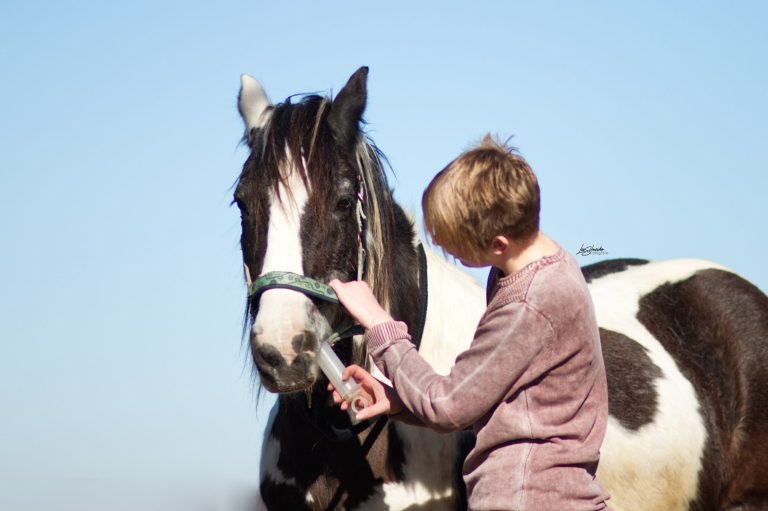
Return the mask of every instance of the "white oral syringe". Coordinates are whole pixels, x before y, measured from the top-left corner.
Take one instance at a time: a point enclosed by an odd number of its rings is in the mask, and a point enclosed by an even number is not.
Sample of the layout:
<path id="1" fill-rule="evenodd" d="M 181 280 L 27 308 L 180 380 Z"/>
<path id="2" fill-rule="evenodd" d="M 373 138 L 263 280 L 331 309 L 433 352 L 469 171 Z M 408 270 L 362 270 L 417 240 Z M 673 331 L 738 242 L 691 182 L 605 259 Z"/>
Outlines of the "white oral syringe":
<path id="1" fill-rule="evenodd" d="M 350 415 L 352 422 L 356 424 L 358 422 L 355 417 L 357 413 L 371 404 L 368 398 L 362 395 L 360 386 L 352 377 L 347 380 L 342 380 L 342 375 L 345 367 L 328 342 L 324 341 L 320 343 L 320 349 L 317 357 L 317 361 L 320 368 L 344 400 L 349 402 L 349 406 L 348 411 Z"/>

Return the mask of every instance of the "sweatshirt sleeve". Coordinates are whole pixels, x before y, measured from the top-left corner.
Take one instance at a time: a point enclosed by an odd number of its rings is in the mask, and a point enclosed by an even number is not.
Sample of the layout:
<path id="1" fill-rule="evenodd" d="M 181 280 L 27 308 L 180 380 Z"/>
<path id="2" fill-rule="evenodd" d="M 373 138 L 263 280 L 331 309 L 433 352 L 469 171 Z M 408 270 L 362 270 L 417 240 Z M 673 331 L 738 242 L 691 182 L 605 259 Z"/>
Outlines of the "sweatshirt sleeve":
<path id="1" fill-rule="evenodd" d="M 554 339 L 554 333 L 548 320 L 539 312 L 525 302 L 513 302 L 486 312 L 481 320 L 469 349 L 459 354 L 449 375 L 437 374 L 411 343 L 406 324 L 400 322 L 390 321 L 374 326 L 365 334 L 369 352 L 376 364 L 393 383 L 395 389 L 407 409 L 427 425 L 442 431 L 452 431 L 464 429 L 477 421 L 505 397 L 519 381 L 532 360 Z"/>

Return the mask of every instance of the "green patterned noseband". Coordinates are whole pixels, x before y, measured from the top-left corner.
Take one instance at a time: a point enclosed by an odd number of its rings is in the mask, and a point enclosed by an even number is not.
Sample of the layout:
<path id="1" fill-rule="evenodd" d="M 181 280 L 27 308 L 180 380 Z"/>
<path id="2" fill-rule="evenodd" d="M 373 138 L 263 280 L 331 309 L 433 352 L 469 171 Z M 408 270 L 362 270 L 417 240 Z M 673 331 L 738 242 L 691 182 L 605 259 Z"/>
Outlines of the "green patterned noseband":
<path id="1" fill-rule="evenodd" d="M 281 271 L 273 271 L 260 276 L 251 284 L 248 294 L 251 299 L 258 299 L 262 293 L 270 289 L 282 288 L 300 292 L 310 297 L 335 304 L 340 303 L 334 290 L 328 285 L 308 277 L 294 273 Z M 365 333 L 364 329 L 350 321 L 346 321 L 335 330 L 327 340 L 332 347 L 338 340 Z"/>
<path id="2" fill-rule="evenodd" d="M 249 297 L 256 300 L 261 294 L 270 289 L 280 288 L 293 290 L 318 299 L 335 304 L 340 304 L 337 296 L 333 289 L 328 285 L 308 277 L 294 273 L 281 271 L 273 271 L 260 276 L 251 285 L 249 291 Z"/>

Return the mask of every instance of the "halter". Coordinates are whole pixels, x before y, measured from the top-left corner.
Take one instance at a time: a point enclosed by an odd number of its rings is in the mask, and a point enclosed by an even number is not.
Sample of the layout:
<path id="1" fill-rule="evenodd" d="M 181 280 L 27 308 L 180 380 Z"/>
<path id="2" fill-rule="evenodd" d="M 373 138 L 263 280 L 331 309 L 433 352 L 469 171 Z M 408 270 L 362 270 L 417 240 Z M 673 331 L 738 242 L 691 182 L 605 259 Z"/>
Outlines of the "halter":
<path id="1" fill-rule="evenodd" d="M 249 299 L 256 299 L 269 289 L 289 289 L 331 304 L 341 305 L 335 292 L 329 285 L 303 275 L 285 271 L 273 271 L 262 275 L 250 284 L 248 292 Z M 419 267 L 419 317 L 412 334 L 412 342 L 419 350 L 426 320 L 426 315 L 428 303 L 428 287 L 426 255 L 423 247 L 420 242 L 417 248 Z M 343 328 L 337 328 L 326 341 L 332 346 L 339 340 L 364 333 L 364 329 L 359 325 L 351 325 L 345 324 Z"/>
<path id="2" fill-rule="evenodd" d="M 277 288 L 288 289 L 300 292 L 308 296 L 330 303 L 339 305 L 340 303 L 334 290 L 328 285 L 311 278 L 291 272 L 279 271 L 273 271 L 260 276 L 251 284 L 248 294 L 251 299 L 255 299 L 268 290 Z M 339 340 L 364 333 L 364 329 L 358 325 L 344 325 L 344 328 L 337 328 L 326 341 L 332 346 Z"/>
<path id="3" fill-rule="evenodd" d="M 279 271 L 274 271 L 265 274 L 257 278 L 251 285 L 248 293 L 250 298 L 257 298 L 266 291 L 270 289 L 281 288 L 297 291 L 309 296 L 331 303 L 336 304 L 340 303 L 333 289 L 328 285 L 308 277 L 291 272 Z"/>

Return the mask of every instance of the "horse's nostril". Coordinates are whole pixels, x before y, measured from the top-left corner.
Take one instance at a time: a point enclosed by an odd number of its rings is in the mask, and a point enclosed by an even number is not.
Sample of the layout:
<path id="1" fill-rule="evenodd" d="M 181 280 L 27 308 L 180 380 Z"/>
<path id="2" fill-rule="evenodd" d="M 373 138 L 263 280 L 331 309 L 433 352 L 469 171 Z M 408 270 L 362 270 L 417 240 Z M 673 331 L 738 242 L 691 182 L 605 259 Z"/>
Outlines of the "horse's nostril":
<path id="1" fill-rule="evenodd" d="M 286 364 L 285 360 L 279 351 L 271 345 L 263 344 L 254 349 L 254 354 L 258 365 L 259 360 L 269 367 L 276 368 Z"/>
<path id="2" fill-rule="evenodd" d="M 295 378 L 303 378 L 310 380 L 314 378 L 315 370 L 315 365 L 313 361 L 313 356 L 311 356 L 305 352 L 297 356 L 290 366 L 290 370 Z"/>
<path id="3" fill-rule="evenodd" d="M 304 333 L 294 336 L 292 340 L 292 346 L 294 350 L 298 355 L 306 351 L 313 351 L 317 349 L 317 343 L 316 336 L 311 332 L 305 331 Z"/>

